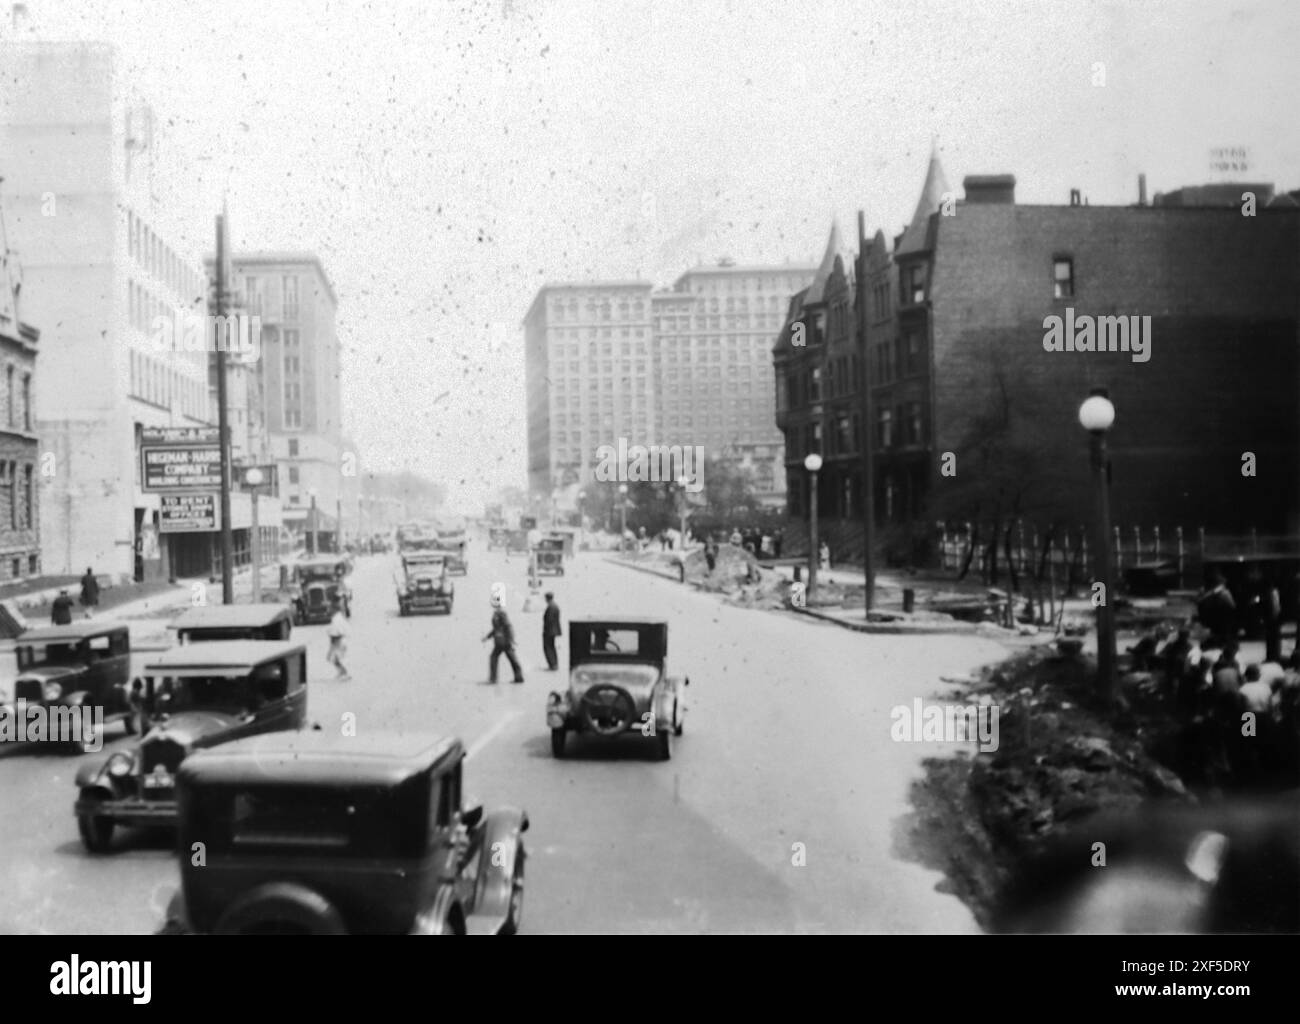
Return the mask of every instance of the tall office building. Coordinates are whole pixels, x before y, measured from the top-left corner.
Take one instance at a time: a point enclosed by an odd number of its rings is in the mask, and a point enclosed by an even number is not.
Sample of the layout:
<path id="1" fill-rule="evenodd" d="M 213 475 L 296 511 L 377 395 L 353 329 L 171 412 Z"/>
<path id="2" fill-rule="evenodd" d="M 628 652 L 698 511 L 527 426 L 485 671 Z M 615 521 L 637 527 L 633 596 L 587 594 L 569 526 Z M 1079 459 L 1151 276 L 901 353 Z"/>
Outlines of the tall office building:
<path id="1" fill-rule="evenodd" d="M 170 548 L 184 536 L 160 534 L 160 495 L 141 491 L 139 444 L 144 429 L 209 423 L 206 353 L 161 349 L 155 344 L 155 318 L 205 312 L 207 284 L 200 257 L 214 222 L 184 203 L 189 167 L 169 146 L 148 105 L 135 95 L 117 68 L 113 49 L 100 43 L 0 43 L 6 86 L 0 93 L 0 172 L 9 242 L 24 266 L 23 317 L 42 326 L 41 387 L 36 391 L 35 416 L 43 462 L 39 506 L 43 569 L 47 573 L 80 573 L 86 568 L 142 579 L 170 573 Z"/>
<path id="2" fill-rule="evenodd" d="M 234 258 L 234 290 L 247 315 L 260 317 L 262 332 L 260 357 L 256 364 L 258 376 L 249 386 L 261 398 L 264 429 L 277 470 L 284 524 L 296 533 L 313 532 L 324 546 L 332 546 L 343 501 L 355 504 L 355 493 L 349 497 L 343 482 L 360 471 L 353 454 L 345 450 L 342 435 L 340 349 L 335 327 L 337 298 L 324 267 L 316 254 L 299 252 L 235 253 Z"/>
<path id="3" fill-rule="evenodd" d="M 620 443 L 703 446 L 707 461 L 725 459 L 752 467 L 759 492 L 778 503 L 783 490 L 781 436 L 774 424 L 773 376 L 770 355 L 771 338 L 783 322 L 789 295 L 807 285 L 817 267 L 805 265 L 749 267 L 724 262 L 716 267 L 698 267 L 680 276 L 671 289 L 657 290 L 647 281 L 582 282 L 546 285 L 538 292 L 524 320 L 528 409 L 530 491 L 541 496 L 593 479 L 600 446 Z"/>

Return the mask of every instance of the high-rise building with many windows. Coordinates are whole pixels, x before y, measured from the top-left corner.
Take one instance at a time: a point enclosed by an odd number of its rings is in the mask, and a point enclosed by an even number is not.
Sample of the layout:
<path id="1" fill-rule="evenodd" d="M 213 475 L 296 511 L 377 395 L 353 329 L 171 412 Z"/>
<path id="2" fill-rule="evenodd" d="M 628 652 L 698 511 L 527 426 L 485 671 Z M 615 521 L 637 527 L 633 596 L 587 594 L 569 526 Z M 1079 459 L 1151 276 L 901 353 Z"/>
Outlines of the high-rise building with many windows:
<path id="1" fill-rule="evenodd" d="M 529 489 L 538 496 L 592 480 L 601 445 L 644 444 L 703 446 L 707 460 L 729 459 L 752 468 L 758 491 L 779 504 L 783 490 L 781 436 L 775 425 L 770 340 L 781 327 L 790 295 L 808 285 L 816 266 L 737 266 L 726 261 L 715 267 L 697 267 L 680 276 L 670 289 L 656 290 L 651 282 L 636 280 L 550 284 L 540 289 L 524 319 L 528 408 Z"/>

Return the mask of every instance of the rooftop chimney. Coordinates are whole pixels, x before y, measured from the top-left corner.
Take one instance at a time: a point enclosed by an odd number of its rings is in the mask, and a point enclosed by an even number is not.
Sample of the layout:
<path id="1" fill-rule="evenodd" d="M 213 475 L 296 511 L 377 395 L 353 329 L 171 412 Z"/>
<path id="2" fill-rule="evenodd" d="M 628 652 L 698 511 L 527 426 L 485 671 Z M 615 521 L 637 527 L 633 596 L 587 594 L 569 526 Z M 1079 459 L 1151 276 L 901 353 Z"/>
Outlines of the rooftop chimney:
<path id="1" fill-rule="evenodd" d="M 977 175 L 967 176 L 962 180 L 966 203 L 975 203 L 1014 204 L 1015 176 L 1008 174 L 999 175 Z"/>

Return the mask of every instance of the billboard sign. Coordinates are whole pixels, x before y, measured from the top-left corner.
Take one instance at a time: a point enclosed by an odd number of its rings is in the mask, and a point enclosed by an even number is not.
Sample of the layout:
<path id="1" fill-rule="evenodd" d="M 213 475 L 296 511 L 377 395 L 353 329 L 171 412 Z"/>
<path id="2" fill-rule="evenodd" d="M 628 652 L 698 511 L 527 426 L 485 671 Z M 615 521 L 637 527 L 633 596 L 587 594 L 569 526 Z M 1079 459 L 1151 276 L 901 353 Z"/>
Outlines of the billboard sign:
<path id="1" fill-rule="evenodd" d="M 220 526 L 218 494 L 210 492 L 198 494 L 172 494 L 160 496 L 160 509 L 159 524 L 161 533 L 215 532 Z"/>

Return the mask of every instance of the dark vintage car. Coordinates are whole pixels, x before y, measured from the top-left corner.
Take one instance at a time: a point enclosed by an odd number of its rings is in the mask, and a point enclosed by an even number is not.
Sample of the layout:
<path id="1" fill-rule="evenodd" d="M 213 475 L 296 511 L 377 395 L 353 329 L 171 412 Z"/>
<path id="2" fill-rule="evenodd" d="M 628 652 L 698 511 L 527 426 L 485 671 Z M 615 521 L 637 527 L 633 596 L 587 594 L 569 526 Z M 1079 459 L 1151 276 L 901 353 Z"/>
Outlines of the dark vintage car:
<path id="1" fill-rule="evenodd" d="M 214 605 L 191 608 L 180 615 L 168 628 L 176 630 L 178 643 L 201 641 L 246 639 L 267 640 L 288 640 L 291 634 L 294 611 L 286 604 L 261 603 L 255 604 Z"/>
<path id="2" fill-rule="evenodd" d="M 142 703 L 143 737 L 132 751 L 120 751 L 82 766 L 75 779 L 80 794 L 74 808 L 85 847 L 95 853 L 109 851 L 115 825 L 166 826 L 176 823 L 175 774 L 183 759 L 193 751 L 255 734 L 300 729 L 305 721 L 307 699 L 306 652 L 304 645 L 279 641 L 236 640 L 188 644 L 160 653 L 145 663 Z"/>
<path id="3" fill-rule="evenodd" d="M 459 740 L 428 735 L 371 735 L 361 738 L 310 730 L 256 738 L 201 752 L 185 760 L 178 777 L 181 889 L 170 905 L 163 933 L 271 934 L 515 934 L 523 910 L 526 813 L 509 807 L 485 813 L 482 805 L 462 802 L 463 745 Z M 204 844 L 204 865 L 196 867 L 189 853 L 195 842 Z"/>
<path id="4" fill-rule="evenodd" d="M 487 544 L 488 550 L 508 550 L 511 540 L 512 531 L 504 527 L 490 527 Z"/>
<path id="5" fill-rule="evenodd" d="M 564 757 L 568 732 L 612 737 L 631 732 L 653 739 L 661 760 L 671 758 L 673 737 L 682 735 L 686 710 L 685 688 L 690 679 L 669 675 L 666 662 L 667 622 L 656 620 L 610 618 L 570 622 L 570 674 L 568 690 L 548 694 L 547 723 L 551 731 L 553 756 Z"/>
<path id="6" fill-rule="evenodd" d="M 442 612 L 451 613 L 454 600 L 454 585 L 449 576 L 445 555 L 440 552 L 408 552 L 402 559 L 402 572 L 395 580 L 400 614 L 404 616 L 420 612 Z"/>
<path id="7" fill-rule="evenodd" d="M 561 576 L 565 575 L 564 558 L 564 538 L 555 536 L 549 536 L 539 540 L 532 550 L 532 562 L 534 573 L 538 575 L 556 575 Z"/>
<path id="8" fill-rule="evenodd" d="M 27 707 L 101 707 L 104 723 L 121 720 L 127 733 L 132 734 L 137 728 L 138 690 L 132 688 L 130 677 L 130 645 L 128 625 L 106 620 L 86 620 L 63 625 L 36 628 L 22 633 L 15 642 L 17 670 L 12 696 L 14 701 L 24 701 Z M 98 749 L 103 740 L 92 729 L 68 747 L 70 752 L 82 753 Z"/>
<path id="9" fill-rule="evenodd" d="M 350 618 L 352 593 L 345 579 L 351 566 L 347 560 L 332 556 L 318 557 L 298 561 L 293 567 L 293 593 L 294 625 L 328 622 L 333 614 L 332 605 L 336 598 L 340 601 L 345 615 Z"/>

